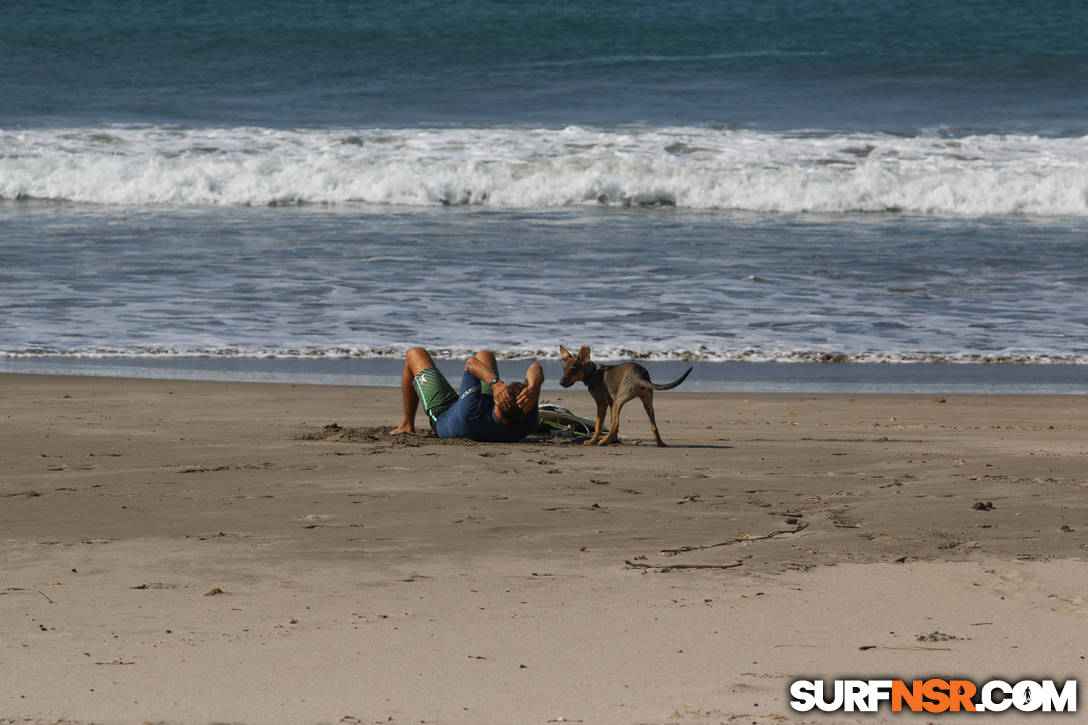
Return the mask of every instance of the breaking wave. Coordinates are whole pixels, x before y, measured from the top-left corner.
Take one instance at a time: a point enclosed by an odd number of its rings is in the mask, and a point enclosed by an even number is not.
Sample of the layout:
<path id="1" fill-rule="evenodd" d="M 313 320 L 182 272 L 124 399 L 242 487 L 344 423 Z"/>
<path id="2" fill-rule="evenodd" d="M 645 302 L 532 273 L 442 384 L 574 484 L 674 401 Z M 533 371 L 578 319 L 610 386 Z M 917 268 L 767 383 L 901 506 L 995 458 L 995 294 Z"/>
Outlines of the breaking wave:
<path id="1" fill-rule="evenodd" d="M 411 206 L 465 205 L 498 208 L 549 208 L 607 206 L 666 206 L 690 209 L 796 213 L 901 212 L 926 215 L 973 216 L 1003 215 L 1088 216 L 1088 138 L 991 135 L 957 137 L 815 132 L 774 133 L 749 130 L 684 127 L 605 129 L 570 127 L 562 129 L 478 128 L 438 129 L 283 130 L 260 128 L 202 128 L 109 126 L 99 128 L 0 130 L 0 200 L 42 200 L 107 205 L 223 206 L 300 204 Z"/>

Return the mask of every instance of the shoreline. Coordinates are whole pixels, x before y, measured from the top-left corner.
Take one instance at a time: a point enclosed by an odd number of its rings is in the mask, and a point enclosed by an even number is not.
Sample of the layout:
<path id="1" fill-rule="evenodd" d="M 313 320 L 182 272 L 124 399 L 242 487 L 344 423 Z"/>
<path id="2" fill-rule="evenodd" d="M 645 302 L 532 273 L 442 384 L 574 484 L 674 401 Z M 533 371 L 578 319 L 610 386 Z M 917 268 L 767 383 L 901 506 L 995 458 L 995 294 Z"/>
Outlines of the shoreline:
<path id="1" fill-rule="evenodd" d="M 691 366 L 695 369 L 681 390 L 689 392 L 714 393 L 912 393 L 1088 395 L 1088 365 L 1057 363 L 999 363 L 727 362 L 644 361 L 655 381 L 673 380 Z M 311 358 L 177 357 L 115 357 L 95 358 L 61 357 L 0 358 L 0 374 L 38 374 L 143 379 L 280 383 L 358 386 L 399 387 L 403 360 L 390 358 Z M 545 373 L 545 390 L 559 390 L 560 362 L 540 359 Z M 463 359 L 435 359 L 450 380 L 458 380 Z M 501 360 L 500 368 L 517 371 L 527 366 L 530 360 Z"/>
<path id="2" fill-rule="evenodd" d="M 0 700 L 0 723 L 511 723 L 583 722 L 610 725 L 680 725 L 695 721 L 823 723 L 830 717 L 791 711 L 786 691 L 792 679 L 860 677 L 1072 678 L 1083 671 L 1088 644 L 1082 625 L 1088 610 L 1087 400 L 1082 396 L 662 393 L 654 398 L 665 449 L 654 447 L 643 411 L 628 405 L 620 421 L 623 445 L 600 448 L 562 441 L 485 444 L 383 434 L 399 418 L 400 394 L 393 388 L 0 374 L 0 546 L 6 569 L 0 596 L 0 640 L 9 671 Z M 591 403 L 584 389 L 548 396 L 582 414 Z M 905 716 L 885 711 L 864 717 L 867 723 L 898 723 Z M 942 722 L 988 722 L 976 716 L 945 714 Z"/>

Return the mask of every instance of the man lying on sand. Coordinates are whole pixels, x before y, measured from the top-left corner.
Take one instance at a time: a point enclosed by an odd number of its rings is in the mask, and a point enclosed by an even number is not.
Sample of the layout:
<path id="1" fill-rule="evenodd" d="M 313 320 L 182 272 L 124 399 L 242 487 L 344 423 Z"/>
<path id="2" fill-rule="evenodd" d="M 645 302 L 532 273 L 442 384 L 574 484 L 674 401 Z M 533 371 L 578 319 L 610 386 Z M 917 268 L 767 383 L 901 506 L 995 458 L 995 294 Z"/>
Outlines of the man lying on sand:
<path id="1" fill-rule="evenodd" d="M 506 384 L 500 379 L 496 359 L 491 351 L 481 350 L 466 362 L 459 396 L 436 366 L 429 352 L 420 346 L 408 351 L 402 379 L 403 420 L 390 434 L 415 432 L 414 422 L 418 406 L 421 401 L 433 429 L 440 438 L 466 438 L 477 441 L 498 442 L 515 442 L 535 431 L 538 419 L 537 403 L 544 378 L 540 365 L 534 362 L 528 368 L 525 381 Z"/>

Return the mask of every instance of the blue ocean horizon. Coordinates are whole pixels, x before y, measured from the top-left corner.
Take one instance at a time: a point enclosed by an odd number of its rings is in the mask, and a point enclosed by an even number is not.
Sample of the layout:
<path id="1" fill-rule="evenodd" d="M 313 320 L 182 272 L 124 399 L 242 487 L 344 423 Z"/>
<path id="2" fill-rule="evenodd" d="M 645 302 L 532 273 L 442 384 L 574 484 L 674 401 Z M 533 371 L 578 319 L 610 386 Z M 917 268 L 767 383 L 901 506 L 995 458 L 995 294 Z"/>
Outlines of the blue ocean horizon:
<path id="1" fill-rule="evenodd" d="M 191 360 L 212 360 L 216 376 L 266 374 L 313 382 L 337 375 L 380 377 L 414 344 L 442 351 L 450 361 L 485 346 L 510 359 L 553 358 L 558 345 L 590 344 L 608 360 L 633 357 L 669 367 L 687 360 L 712 371 L 706 385 L 835 386 L 835 367 L 876 386 L 948 384 L 1081 393 L 1088 357 L 1088 48 L 1081 37 L 1088 9 L 1073 2 L 734 2 L 509 4 L 497 2 L 309 3 L 242 1 L 234 4 L 43 3 L 10 7 L 0 36 L 4 101 L 0 108 L 0 369 L 100 373 L 103 365 L 133 373 L 190 375 Z M 327 359 L 343 359 L 368 370 L 327 373 Z M 263 370 L 271 359 L 298 368 Z"/>
<path id="2" fill-rule="evenodd" d="M 773 1 L 576 3 L 568 0 L 534 5 L 477 0 L 451 6 L 423 0 L 363 3 L 316 0 L 302 11 L 290 0 L 168 4 L 92 0 L 77 4 L 49 2 L 12 6 L 0 35 L 6 53 L 6 102 L 0 110 L 0 128 L 81 127 L 108 124 L 173 124 L 196 127 L 346 128 L 502 126 L 560 128 L 570 125 L 702 126 L 783 131 L 814 129 L 914 134 L 937 128 L 953 134 L 1018 133 L 1074 137 L 1088 134 L 1084 88 L 1088 56 L 1082 37 L 1084 6 L 1067 0 L 941 3 L 932 0 L 857 2 Z"/>

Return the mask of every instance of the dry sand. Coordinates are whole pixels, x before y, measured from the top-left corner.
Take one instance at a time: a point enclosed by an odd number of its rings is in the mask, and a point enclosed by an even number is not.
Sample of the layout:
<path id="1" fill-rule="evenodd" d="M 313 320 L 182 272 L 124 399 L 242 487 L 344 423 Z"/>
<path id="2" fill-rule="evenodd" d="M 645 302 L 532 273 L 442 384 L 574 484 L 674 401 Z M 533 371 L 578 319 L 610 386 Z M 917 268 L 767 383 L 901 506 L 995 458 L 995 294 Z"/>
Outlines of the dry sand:
<path id="1" fill-rule="evenodd" d="M 791 712 L 786 689 L 793 678 L 962 676 L 972 680 L 1077 677 L 1088 669 L 1088 400 L 1081 397 L 659 394 L 656 411 L 668 449 L 654 448 L 645 416 L 636 404 L 625 409 L 620 447 L 590 448 L 566 442 L 479 444 L 380 434 L 399 418 L 399 390 L 384 389 L 0 375 L 0 722 L 195 723 L 748 723 L 927 722 L 914 715 L 817 716 Z M 585 414 L 592 406 L 580 389 L 544 396 Z M 943 715 L 939 722 L 986 722 L 990 716 Z"/>

